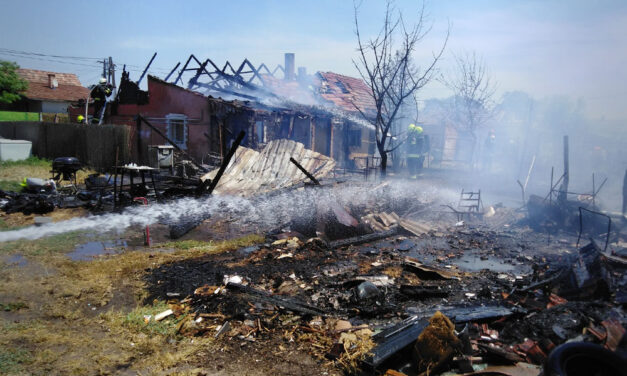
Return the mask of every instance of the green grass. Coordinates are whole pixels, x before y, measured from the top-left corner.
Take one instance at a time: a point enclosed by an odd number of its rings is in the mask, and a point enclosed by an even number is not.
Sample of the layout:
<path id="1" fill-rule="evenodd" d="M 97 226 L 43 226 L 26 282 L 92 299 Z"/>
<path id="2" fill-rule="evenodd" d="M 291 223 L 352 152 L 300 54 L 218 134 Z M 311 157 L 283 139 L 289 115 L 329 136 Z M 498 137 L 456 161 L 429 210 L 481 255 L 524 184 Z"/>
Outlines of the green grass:
<path id="1" fill-rule="evenodd" d="M 80 244 L 85 241 L 83 232 L 75 231 L 42 238 L 43 239 L 31 240 L 19 240 L 0 243 L 0 254 L 4 253 L 11 254 L 18 253 L 24 255 L 45 255 L 57 253 L 64 253 L 72 251 Z"/>
<path id="2" fill-rule="evenodd" d="M 9 228 L 9 226 L 1 217 L 0 219 L 0 230 L 4 230 Z"/>
<path id="3" fill-rule="evenodd" d="M 24 160 L 15 161 L 11 160 L 4 161 L 0 161 L 0 168 L 12 167 L 23 166 L 42 167 L 49 168 L 51 167 L 51 161 L 46 159 L 42 159 L 35 156 L 32 156 Z"/>
<path id="4" fill-rule="evenodd" d="M 211 241 L 187 240 L 180 241 L 167 242 L 159 245 L 159 247 L 168 248 L 172 248 L 180 250 L 187 250 L 197 248 L 202 248 L 209 247 L 214 243 Z"/>
<path id="5" fill-rule="evenodd" d="M 236 250 L 240 248 L 256 244 L 263 243 L 266 239 L 261 235 L 255 234 L 251 234 L 239 238 L 220 241 L 218 242 L 209 241 L 189 240 L 176 241 L 159 244 L 158 247 L 163 248 L 174 248 L 172 249 L 187 251 L 187 250 L 198 251 L 202 253 L 219 253 Z"/>
<path id="6" fill-rule="evenodd" d="M 23 308 L 28 308 L 28 307 L 25 303 L 21 302 L 14 302 L 4 303 L 0 302 L 0 310 L 7 311 L 16 311 Z"/>
<path id="7" fill-rule="evenodd" d="M 39 113 L 33 112 L 28 112 L 6 111 L 0 111 L 0 121 L 39 121 Z"/>
<path id="8" fill-rule="evenodd" d="M 19 348 L 6 348 L 0 347 L 0 374 L 20 373 L 23 369 L 22 365 L 30 363 L 31 357 L 30 353 L 27 350 Z"/>
<path id="9" fill-rule="evenodd" d="M 164 301 L 155 301 L 152 306 L 144 306 L 136 308 L 125 316 L 122 320 L 121 325 L 132 332 L 137 333 L 143 333 L 151 335 L 156 334 L 166 336 L 175 336 L 176 334 L 178 323 L 185 317 L 182 315 L 178 318 L 172 315 L 158 322 L 154 320 L 154 316 L 171 308 Z M 145 317 L 150 316 L 149 322 L 145 323 Z"/>
<path id="10" fill-rule="evenodd" d="M 12 181 L 0 180 L 0 190 L 17 192 L 21 191 L 22 187 L 19 181 Z"/>
<path id="11" fill-rule="evenodd" d="M 29 157 L 29 159 L 17 161 L 10 160 L 6 161 L 0 161 L 0 190 L 20 192 L 22 189 L 21 183 L 25 177 L 33 177 L 48 178 L 50 175 L 51 161 L 45 159 L 41 159 L 37 157 Z"/>

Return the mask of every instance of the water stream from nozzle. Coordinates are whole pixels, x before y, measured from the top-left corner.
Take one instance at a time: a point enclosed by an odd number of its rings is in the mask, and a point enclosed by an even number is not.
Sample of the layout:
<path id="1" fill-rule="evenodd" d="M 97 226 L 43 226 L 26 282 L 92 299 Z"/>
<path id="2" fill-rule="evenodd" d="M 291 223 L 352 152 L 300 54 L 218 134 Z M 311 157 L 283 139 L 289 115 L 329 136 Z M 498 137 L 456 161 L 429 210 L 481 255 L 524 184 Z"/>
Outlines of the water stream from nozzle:
<path id="1" fill-rule="evenodd" d="M 156 223 L 174 224 L 186 218 L 201 217 L 209 215 L 223 215 L 236 219 L 239 224 L 244 225 L 254 224 L 262 228 L 272 228 L 286 223 L 295 218 L 315 215 L 315 207 L 333 201 L 345 206 L 390 207 L 397 200 L 416 200 L 416 202 L 454 201 L 457 194 L 425 183 L 397 181 L 381 186 L 370 184 L 351 184 L 347 183 L 333 187 L 289 189 L 261 196 L 247 197 L 218 195 L 202 198 L 184 198 L 162 204 L 154 203 L 148 206 L 139 206 L 129 207 L 121 213 L 113 213 L 73 218 L 68 220 L 14 230 L 0 232 L 0 242 L 24 239 L 37 239 L 53 235 L 76 231 L 83 231 L 96 233 L 121 232 L 132 226 L 144 226 Z"/>

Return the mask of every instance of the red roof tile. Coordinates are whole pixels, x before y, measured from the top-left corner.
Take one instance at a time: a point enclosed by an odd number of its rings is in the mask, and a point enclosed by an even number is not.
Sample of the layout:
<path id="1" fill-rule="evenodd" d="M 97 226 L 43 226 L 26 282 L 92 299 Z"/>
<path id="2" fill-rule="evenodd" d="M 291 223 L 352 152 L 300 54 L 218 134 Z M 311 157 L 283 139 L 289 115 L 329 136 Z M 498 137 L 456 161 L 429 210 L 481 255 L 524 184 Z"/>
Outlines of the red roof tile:
<path id="1" fill-rule="evenodd" d="M 343 110 L 349 112 L 358 112 L 357 107 L 366 113 L 376 111 L 375 105 L 370 88 L 366 84 L 363 80 L 330 72 L 317 72 L 320 80 L 319 87 L 319 93 L 322 98 L 331 102 Z"/>
<path id="2" fill-rule="evenodd" d="M 71 73 L 61 73 L 37 70 L 29 69 L 18 69 L 17 74 L 28 82 L 28 89 L 23 94 L 26 98 L 38 100 L 63 101 L 75 101 L 87 98 L 89 94 L 89 89 L 83 87 L 76 75 Z M 54 88 L 49 88 L 49 75 L 54 75 L 54 79 L 58 81 L 58 87 Z"/>

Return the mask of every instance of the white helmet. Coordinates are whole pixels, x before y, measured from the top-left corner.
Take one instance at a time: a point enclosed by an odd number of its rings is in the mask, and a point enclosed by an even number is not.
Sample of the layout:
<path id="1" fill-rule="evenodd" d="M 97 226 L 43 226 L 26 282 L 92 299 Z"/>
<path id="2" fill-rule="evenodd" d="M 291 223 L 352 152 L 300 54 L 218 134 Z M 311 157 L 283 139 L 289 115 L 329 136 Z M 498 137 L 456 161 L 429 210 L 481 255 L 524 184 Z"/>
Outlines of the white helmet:
<path id="1" fill-rule="evenodd" d="M 103 77 L 101 78 L 100 79 L 100 84 L 105 84 L 107 81 L 108 80 L 104 77 Z"/>

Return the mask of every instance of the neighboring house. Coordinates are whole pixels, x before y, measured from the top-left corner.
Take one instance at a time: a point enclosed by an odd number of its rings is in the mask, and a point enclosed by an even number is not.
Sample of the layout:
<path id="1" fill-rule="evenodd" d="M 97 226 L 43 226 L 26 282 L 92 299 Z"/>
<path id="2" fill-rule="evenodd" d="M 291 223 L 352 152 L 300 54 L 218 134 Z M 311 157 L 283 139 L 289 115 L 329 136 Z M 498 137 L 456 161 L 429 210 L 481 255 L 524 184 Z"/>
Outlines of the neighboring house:
<path id="1" fill-rule="evenodd" d="M 327 103 L 361 121 L 362 126 L 349 126 L 345 132 L 348 151 L 348 159 L 353 161 L 355 167 L 363 168 L 368 165 L 366 158 L 374 156 L 376 144 L 374 126 L 364 120 L 364 116 L 373 119 L 376 115 L 376 109 L 371 90 L 362 79 L 346 76 L 331 72 L 318 72 L 315 77 L 315 86 L 321 101 Z"/>
<path id="2" fill-rule="evenodd" d="M 28 82 L 28 87 L 26 91 L 22 93 L 23 99 L 13 103 L 3 109 L 14 111 L 50 113 L 68 113 L 68 108 L 71 104 L 87 98 L 89 94 L 89 89 L 82 86 L 77 76 L 72 73 L 62 73 L 45 71 L 30 69 L 18 69 L 17 72 L 19 76 Z"/>

